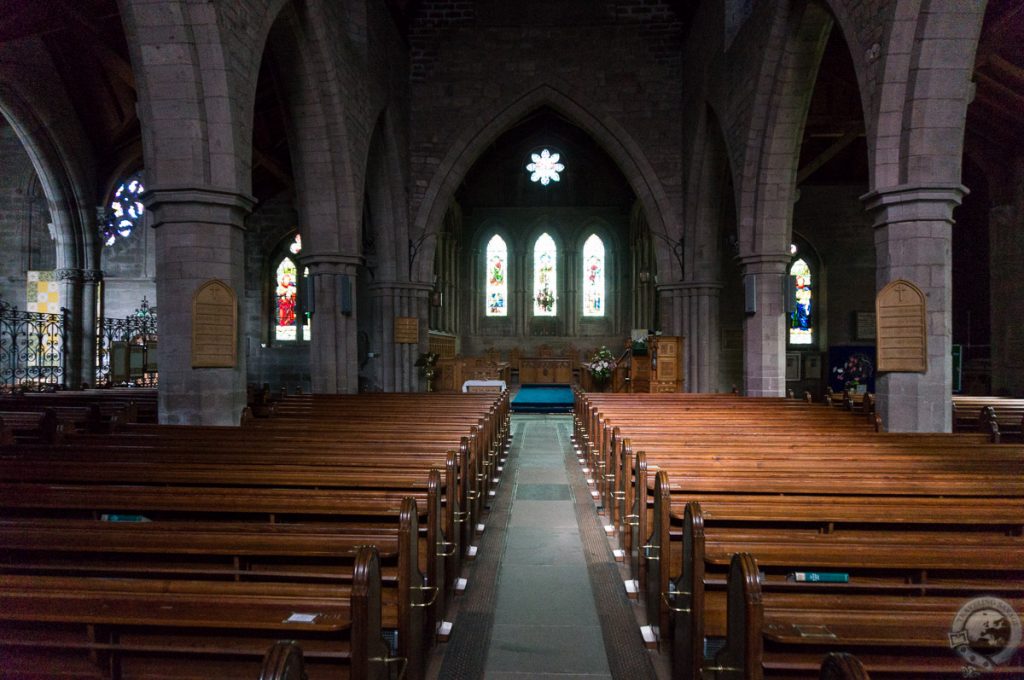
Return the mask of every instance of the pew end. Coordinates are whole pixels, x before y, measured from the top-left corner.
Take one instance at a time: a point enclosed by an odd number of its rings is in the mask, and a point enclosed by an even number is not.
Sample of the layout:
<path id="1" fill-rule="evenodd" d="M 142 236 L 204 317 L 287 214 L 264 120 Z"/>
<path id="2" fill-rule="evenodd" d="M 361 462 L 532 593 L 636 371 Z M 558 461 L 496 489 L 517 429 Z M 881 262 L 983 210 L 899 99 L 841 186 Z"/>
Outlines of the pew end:
<path id="1" fill-rule="evenodd" d="M 264 658 L 260 673 L 259 680 L 306 680 L 306 674 L 301 647 L 294 641 L 279 641 L 269 648 Z"/>
<path id="2" fill-rule="evenodd" d="M 738 553 L 733 555 L 730 565 L 727 592 L 727 634 L 725 646 L 715 655 L 714 665 L 707 669 L 715 680 L 760 680 L 763 676 L 761 665 L 764 644 L 762 636 L 764 609 L 756 559 L 748 553 Z"/>
<path id="3" fill-rule="evenodd" d="M 847 653 L 830 653 L 823 659 L 820 671 L 819 680 L 870 680 L 870 677 L 860 660 L 854 655 Z"/>

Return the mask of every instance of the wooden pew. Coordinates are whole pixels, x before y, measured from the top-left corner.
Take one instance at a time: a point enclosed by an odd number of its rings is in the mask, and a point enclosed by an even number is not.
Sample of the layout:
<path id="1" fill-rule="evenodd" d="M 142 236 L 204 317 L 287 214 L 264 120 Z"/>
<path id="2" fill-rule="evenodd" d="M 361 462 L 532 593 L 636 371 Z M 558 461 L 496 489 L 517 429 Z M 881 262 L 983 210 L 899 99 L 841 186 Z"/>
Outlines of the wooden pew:
<path id="1" fill-rule="evenodd" d="M 466 457 L 467 443 L 462 442 L 458 453 L 446 450 L 431 438 L 425 443 L 413 435 L 400 437 L 393 442 L 358 439 L 358 433 L 349 435 L 353 441 L 339 443 L 327 435 L 286 436 L 279 438 L 235 428 L 197 428 L 185 426 L 140 426 L 153 431 L 140 435 L 131 427 L 120 437 L 80 437 L 66 447 L 44 448 L 21 447 L 6 454 L 11 463 L 0 474 L 0 479 L 20 480 L 85 481 L 89 479 L 129 483 L 143 473 L 148 483 L 200 484 L 216 478 L 221 484 L 278 486 L 285 485 L 314 487 L 329 484 L 367 488 L 422 488 L 430 468 L 444 469 L 443 512 L 438 520 L 449 542 L 468 547 L 481 512 L 479 477 Z M 452 556 L 450 573 L 457 576 L 459 555 Z"/>
<path id="2" fill-rule="evenodd" d="M 738 553 L 732 557 L 729 571 L 726 609 L 728 613 L 726 642 L 705 676 L 719 680 L 758 679 L 768 677 L 814 677 L 819 666 L 813 660 L 824 656 L 826 650 L 856 650 L 864 669 L 876 677 L 883 675 L 908 678 L 964 677 L 965 662 L 951 650 L 949 637 L 953 620 L 965 601 L 959 597 L 907 597 L 888 595 L 853 595 L 815 592 L 810 594 L 789 592 L 761 583 L 757 561 L 748 553 Z M 1018 678 L 1024 671 L 1024 659 L 1019 651 L 1008 662 L 988 670 L 985 676 Z M 1017 597 L 1006 600 L 1018 612 L 1024 604 L 1024 599 Z"/>
<path id="3" fill-rule="evenodd" d="M 101 403 L 92 403 L 74 404 L 52 399 L 19 396 L 12 398 L 0 398 L 0 411 L 46 412 L 51 409 L 64 424 L 66 434 L 80 433 L 101 433 L 106 434 L 118 431 L 132 416 L 128 405 L 118 403 L 101 407 Z"/>
<path id="4" fill-rule="evenodd" d="M 190 678 L 205 677 L 250 679 L 256 676 L 264 650 L 276 638 L 298 639 L 305 649 L 309 679 L 346 677 L 386 680 L 389 666 L 395 663 L 382 636 L 380 572 L 377 550 L 365 545 L 354 555 L 349 583 L 315 584 L 63 576 L 5 576 L 0 582 L 0 614 L 5 678 L 82 677 Z"/>
<path id="5" fill-rule="evenodd" d="M 1000 436 L 1008 435 L 1015 441 L 1024 437 L 1024 399 L 1016 399 L 1000 397 L 982 397 L 953 395 L 953 423 L 954 431 L 978 431 L 993 432 Z"/>
<path id="6" fill-rule="evenodd" d="M 607 483 L 602 500 L 629 543 L 644 545 L 632 555 L 652 624 L 667 634 L 669 609 L 689 609 L 676 603 L 685 540 L 669 521 L 669 510 L 688 500 L 708 501 L 716 522 L 727 522 L 733 544 L 720 540 L 724 550 L 760 549 L 769 567 L 778 569 L 792 556 L 829 564 L 826 559 L 852 559 L 865 549 L 864 523 L 898 523 L 884 541 L 876 531 L 867 534 L 882 544 L 874 550 L 875 563 L 859 567 L 885 571 L 885 578 L 872 580 L 872 588 L 899 590 L 892 582 L 894 572 L 933 574 L 948 554 L 985 555 L 988 579 L 960 572 L 956 580 L 932 578 L 926 583 L 899 584 L 912 592 L 994 587 L 1020 576 L 1006 565 L 1024 561 L 1019 537 L 1024 526 L 1024 448 L 988 445 L 982 436 L 898 435 L 866 431 L 866 422 L 842 413 L 805 405 L 802 413 L 794 400 L 743 400 L 711 395 L 675 395 L 665 400 L 587 394 L 577 399 L 576 440 L 587 460 L 605 464 L 595 481 Z M 792 526 L 807 526 L 812 513 L 825 510 L 833 514 L 811 534 L 796 532 Z M 745 530 L 751 521 L 788 523 L 792 536 L 776 527 L 776 533 Z M 860 534 L 847 530 L 838 536 L 830 535 L 838 521 L 860 526 Z M 917 562 L 900 562 L 902 550 L 911 549 Z M 722 550 L 708 562 L 722 568 Z M 623 470 L 635 448 L 635 464 Z M 937 540 L 941 522 L 948 535 Z M 820 658 L 805 667 L 817 670 Z M 937 514 L 920 526 L 928 512 Z M 841 494 L 860 494 L 843 501 Z M 972 508 L 965 521 L 963 508 Z M 827 545 L 827 553 L 813 552 Z"/>
<path id="7" fill-rule="evenodd" d="M 186 482 L 171 475 L 151 479 L 152 472 L 131 464 L 125 466 L 63 464 L 7 463 L 0 471 L 0 507 L 7 516 L 36 517 L 54 513 L 67 518 L 97 518 L 102 514 L 142 515 L 153 520 L 186 521 L 239 517 L 250 523 L 313 522 L 332 525 L 351 517 L 397 517 L 402 498 L 412 493 L 423 514 L 423 545 L 419 552 L 429 585 L 441 590 L 435 606 L 430 607 L 428 632 L 433 630 L 433 623 L 443 619 L 453 582 L 458 575 L 459 533 L 441 525 L 442 518 L 440 473 L 435 469 L 428 473 L 395 471 L 387 475 L 375 470 L 360 478 L 337 471 L 330 478 L 322 473 L 312 473 L 303 485 L 291 486 L 259 474 L 228 478 L 234 467 L 193 469 Z"/>
<path id="8" fill-rule="evenodd" d="M 969 507 L 986 499 L 1009 499 L 1005 503 L 993 502 L 1002 516 L 1010 519 L 1009 528 L 1019 531 L 1024 524 L 1024 480 L 1009 467 L 1001 470 L 999 461 L 986 460 L 989 470 L 971 471 L 968 464 L 957 467 L 951 465 L 956 459 L 927 461 L 921 464 L 909 459 L 891 461 L 888 465 L 873 464 L 870 457 L 846 461 L 846 465 L 830 464 L 826 456 L 819 460 L 797 459 L 789 470 L 778 460 L 760 461 L 756 467 L 740 457 L 733 468 L 716 469 L 697 463 L 690 467 L 662 467 L 656 475 L 652 493 L 654 506 L 651 513 L 640 512 L 637 538 L 643 545 L 634 558 L 641 592 L 647 592 L 653 621 L 664 623 L 668 611 L 659 602 L 659 595 L 668 589 L 668 575 L 659 560 L 646 559 L 648 554 L 664 554 L 664 529 L 668 524 L 668 510 L 672 495 L 687 500 L 732 494 L 793 496 L 797 504 L 804 495 L 909 499 L 913 497 L 944 497 L 960 499 L 961 507 Z M 638 454 L 641 483 L 645 483 L 642 454 Z M 951 516 L 959 519 L 963 512 Z M 1022 467 L 1018 459 L 1015 468 Z"/>
<path id="9" fill-rule="evenodd" d="M 795 497 L 783 517 L 769 511 L 752 518 L 758 505 L 746 499 L 733 506 L 729 499 L 714 503 L 714 521 L 707 523 L 699 502 L 686 503 L 678 558 L 681 564 L 661 597 L 668 606 L 671 625 L 665 630 L 672 652 L 674 678 L 702 678 L 704 636 L 725 636 L 724 578 L 733 554 L 746 551 L 759 557 L 762 583 L 777 589 L 805 593 L 810 597 L 826 588 L 843 595 L 879 594 L 921 597 L 955 594 L 965 599 L 981 594 L 1024 596 L 1024 538 L 999 532 L 1005 524 L 991 519 L 988 533 L 979 517 L 969 532 L 958 532 L 957 514 L 951 515 L 940 499 L 890 499 L 885 509 L 875 508 L 873 499 L 836 497 L 836 507 L 826 498 L 808 500 Z M 787 574 L 810 571 L 846 573 L 849 582 L 838 584 L 789 582 Z M 660 560 L 676 564 L 676 551 L 660 550 Z M 1010 519 L 1009 527 L 1024 516 L 1019 512 Z M 816 526 L 830 526 L 824 534 Z"/>
<path id="10" fill-rule="evenodd" d="M 274 527 L 289 513 L 306 522 L 320 511 L 338 514 L 337 498 L 326 498 L 327 493 L 361 494 L 359 503 L 378 502 L 369 496 L 383 494 L 380 503 L 392 503 L 395 493 L 433 494 L 434 501 L 426 502 L 426 540 L 420 540 L 415 562 L 425 564 L 426 584 L 409 586 L 438 594 L 435 602 L 414 602 L 425 610 L 422 617 L 439 621 L 453 579 L 457 576 L 461 547 L 468 544 L 475 526 L 467 504 L 481 502 L 480 494 L 491 478 L 479 479 L 486 462 L 501 459 L 507 443 L 507 396 L 455 396 L 441 400 L 386 396 L 365 401 L 347 399 L 296 399 L 254 429 L 129 426 L 124 433 L 107 438 L 85 435 L 66 446 L 17 446 L 4 448 L 0 477 L 0 499 L 12 507 L 19 521 L 28 521 L 25 512 L 56 510 L 108 514 L 113 507 L 125 513 L 144 508 L 160 522 L 208 522 L 220 512 L 246 515 L 247 523 L 256 513 L 267 512 Z M 400 631 L 399 639 L 415 677 L 425 665 L 406 646 L 415 645 L 416 635 Z M 442 444 L 455 441 L 462 451 L 478 451 L 477 461 L 460 460 Z M 445 466 L 445 485 L 437 481 L 439 463 Z M 451 409 L 470 406 L 470 414 L 452 414 Z M 424 475 L 433 468 L 434 482 L 423 483 Z M 338 529 L 335 517 L 320 517 L 317 523 L 329 518 L 331 527 Z M 69 542 L 75 532 L 61 534 Z M 424 627 L 433 635 L 432 623 Z M 341 425 L 330 421 L 342 417 Z"/>
<path id="11" fill-rule="evenodd" d="M 62 443 L 67 432 L 67 424 L 58 417 L 54 409 L 47 408 L 38 410 L 20 411 L 0 410 L 0 418 L 3 433 L 0 437 L 0 444 L 13 445 L 17 442 L 35 442 L 54 445 Z"/>

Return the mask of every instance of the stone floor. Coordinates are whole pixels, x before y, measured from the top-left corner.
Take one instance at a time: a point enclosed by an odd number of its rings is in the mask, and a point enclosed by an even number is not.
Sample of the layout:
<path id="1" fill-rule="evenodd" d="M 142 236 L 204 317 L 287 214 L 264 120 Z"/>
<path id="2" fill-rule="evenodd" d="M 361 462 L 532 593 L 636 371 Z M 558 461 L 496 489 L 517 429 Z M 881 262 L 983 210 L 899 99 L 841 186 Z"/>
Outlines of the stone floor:
<path id="1" fill-rule="evenodd" d="M 512 416 L 513 444 L 479 544 L 479 555 L 467 570 L 470 582 L 465 595 L 457 598 L 452 639 L 439 647 L 430 677 L 507 679 L 656 677 L 654 653 L 644 651 L 634 613 L 635 605 L 626 600 L 620 574 L 570 442 L 572 416 L 528 414 Z"/>

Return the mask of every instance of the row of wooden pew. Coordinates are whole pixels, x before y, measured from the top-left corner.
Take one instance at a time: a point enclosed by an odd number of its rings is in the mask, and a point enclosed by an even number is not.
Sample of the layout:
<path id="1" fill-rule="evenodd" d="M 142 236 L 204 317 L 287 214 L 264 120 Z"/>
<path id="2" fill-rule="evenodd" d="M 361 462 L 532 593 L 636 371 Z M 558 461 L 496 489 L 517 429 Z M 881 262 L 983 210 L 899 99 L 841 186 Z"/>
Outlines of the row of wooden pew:
<path id="1" fill-rule="evenodd" d="M 953 395 L 953 431 L 978 431 L 993 432 L 999 437 L 1015 441 L 1024 440 L 1024 400 L 1005 397 L 979 396 Z"/>
<path id="2" fill-rule="evenodd" d="M 950 648 L 949 636 L 959 609 L 980 595 L 999 596 L 1018 612 L 1024 611 L 1024 447 L 990 443 L 986 434 L 900 434 L 880 432 L 861 416 L 792 399 L 758 399 L 721 395 L 612 395 L 576 393 L 575 440 L 629 566 L 630 583 L 644 601 L 648 624 L 671 654 L 674 678 L 814 677 L 827 651 L 855 652 L 871 676 L 911 678 L 961 674 L 968 663 Z M 1024 670 L 1019 651 L 992 669 L 992 673 L 1018 677 Z"/>
<path id="3" fill-rule="evenodd" d="M 377 395 L 294 396 L 277 400 L 271 417 L 249 419 L 244 427 L 203 427 L 124 424 L 116 434 L 81 433 L 58 444 L 16 442 L 0 448 L 0 543 L 6 547 L 0 566 L 0 652 L 6 678 L 78 677 L 101 678 L 257 678 L 265 650 L 273 666 L 277 639 L 295 640 L 301 648 L 308 678 L 422 678 L 430 647 L 446 619 L 461 570 L 507 451 L 508 395 Z"/>
<path id="4" fill-rule="evenodd" d="M 0 444 L 10 444 L 17 441 L 56 444 L 62 443 L 65 437 L 80 433 L 98 434 L 115 432 L 126 423 L 157 423 L 157 395 L 154 389 L 114 388 L 113 389 L 27 393 L 0 395 Z"/>

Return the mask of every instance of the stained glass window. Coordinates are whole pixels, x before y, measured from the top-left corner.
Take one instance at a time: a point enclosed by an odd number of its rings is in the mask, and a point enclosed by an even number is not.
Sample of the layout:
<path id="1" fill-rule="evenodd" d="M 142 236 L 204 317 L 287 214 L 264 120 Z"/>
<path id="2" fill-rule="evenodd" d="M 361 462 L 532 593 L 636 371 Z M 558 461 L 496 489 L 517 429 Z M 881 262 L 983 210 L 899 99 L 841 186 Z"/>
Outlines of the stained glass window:
<path id="1" fill-rule="evenodd" d="M 534 248 L 534 316 L 555 316 L 557 299 L 556 268 L 557 249 L 554 241 L 549 234 L 544 233 L 536 240 Z"/>
<path id="2" fill-rule="evenodd" d="M 799 345 L 811 345 L 813 341 L 812 280 L 812 275 L 808 265 L 802 258 L 796 260 L 792 265 L 789 272 L 793 290 L 792 311 L 790 315 L 790 323 L 789 338 L 790 344 Z"/>
<path id="3" fill-rule="evenodd" d="M 486 252 L 487 279 L 486 284 L 486 316 L 507 316 L 508 311 L 507 306 L 508 283 L 507 279 L 508 263 L 508 255 L 506 243 L 499 235 L 495 234 L 488 242 Z"/>
<path id="4" fill-rule="evenodd" d="M 298 270 L 292 256 L 285 255 L 280 261 L 275 271 L 274 321 L 274 339 L 284 341 L 309 340 L 311 326 L 308 312 L 300 313 L 299 303 Z M 301 237 L 297 234 L 288 247 L 288 252 L 292 255 L 298 255 L 302 248 Z M 303 268 L 303 279 L 308 278 L 308 268 Z"/>
<path id="5" fill-rule="evenodd" d="M 111 246 L 120 238 L 126 238 L 131 235 L 133 229 L 141 220 L 145 210 L 141 197 L 144 192 L 144 187 L 140 175 L 135 175 L 120 184 L 114 193 L 108 206 L 108 212 L 102 226 L 102 234 L 105 246 Z"/>
<path id="6" fill-rule="evenodd" d="M 526 170 L 531 173 L 530 178 L 532 182 L 539 182 L 542 186 L 547 186 L 552 182 L 559 182 L 560 178 L 559 173 L 565 170 L 565 166 L 560 161 L 560 153 L 553 153 L 547 149 L 543 149 L 539 154 L 535 153 L 530 156 L 532 162 L 526 165 Z"/>
<path id="7" fill-rule="evenodd" d="M 594 233 L 586 241 L 583 248 L 583 316 L 598 317 L 604 315 L 605 301 L 605 250 L 603 241 Z"/>
<path id="8" fill-rule="evenodd" d="M 295 340 L 297 336 L 296 318 L 297 294 L 297 271 L 296 266 L 290 257 L 286 257 L 281 260 L 276 273 L 276 340 Z"/>

